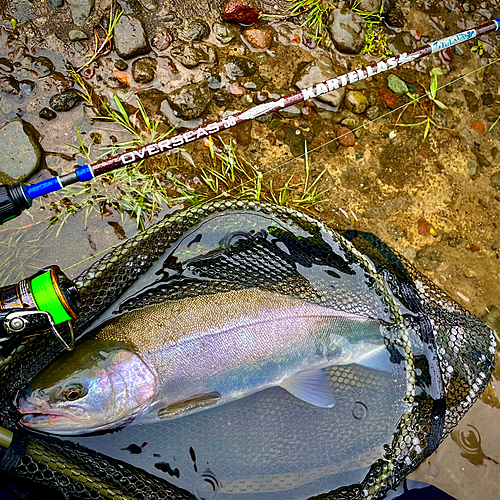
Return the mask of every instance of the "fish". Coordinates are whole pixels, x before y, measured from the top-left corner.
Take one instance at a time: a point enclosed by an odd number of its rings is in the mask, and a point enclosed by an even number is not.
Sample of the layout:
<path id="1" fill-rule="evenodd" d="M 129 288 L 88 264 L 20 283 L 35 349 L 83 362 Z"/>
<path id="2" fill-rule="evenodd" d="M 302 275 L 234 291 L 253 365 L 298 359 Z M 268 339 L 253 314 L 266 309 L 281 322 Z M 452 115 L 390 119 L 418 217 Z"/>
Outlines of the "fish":
<path id="1" fill-rule="evenodd" d="M 175 418 L 233 401 L 274 386 L 280 386 L 301 400 L 323 408 L 332 408 L 335 403 L 325 370 L 329 366 L 355 363 L 390 371 L 390 360 L 382 337 L 387 326 L 378 320 L 256 288 L 250 288 L 167 301 L 125 313 L 99 328 L 71 352 L 58 360 L 35 378 L 20 396 L 18 406 L 24 427 L 53 434 L 68 435 L 92 433 L 119 427 L 132 422 L 147 423 Z"/>

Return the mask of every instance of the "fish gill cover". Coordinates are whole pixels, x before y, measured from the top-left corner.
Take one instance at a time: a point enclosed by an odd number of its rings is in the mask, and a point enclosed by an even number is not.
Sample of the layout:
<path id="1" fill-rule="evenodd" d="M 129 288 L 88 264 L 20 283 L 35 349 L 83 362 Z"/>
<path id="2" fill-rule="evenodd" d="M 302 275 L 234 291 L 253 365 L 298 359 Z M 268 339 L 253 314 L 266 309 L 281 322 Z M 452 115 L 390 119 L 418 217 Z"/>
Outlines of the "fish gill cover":
<path id="1" fill-rule="evenodd" d="M 118 315 L 162 302 L 238 290 L 258 289 L 378 320 L 385 326 L 382 336 L 391 364 L 392 374 L 356 364 L 333 366 L 327 372 L 335 402 L 334 408 L 317 408 L 275 387 L 217 408 L 170 421 L 140 426 L 128 426 L 118 432 L 92 437 L 74 437 L 71 442 L 23 432 L 1 461 L 2 470 L 43 483 L 77 498 L 192 498 L 192 492 L 199 498 L 306 498 L 314 494 L 323 499 L 381 499 L 436 449 L 487 386 L 493 365 L 494 341 L 491 330 L 453 301 L 373 235 L 354 231 L 335 231 L 314 218 L 288 208 L 247 201 L 210 202 L 171 217 L 117 247 L 77 278 L 84 305 L 82 315 L 76 326 L 79 335 Z M 19 415 L 12 404 L 18 392 L 61 351 L 48 335 L 29 342 L 0 368 L 1 400 L 0 412 L 1 424 L 12 429 L 18 427 Z"/>

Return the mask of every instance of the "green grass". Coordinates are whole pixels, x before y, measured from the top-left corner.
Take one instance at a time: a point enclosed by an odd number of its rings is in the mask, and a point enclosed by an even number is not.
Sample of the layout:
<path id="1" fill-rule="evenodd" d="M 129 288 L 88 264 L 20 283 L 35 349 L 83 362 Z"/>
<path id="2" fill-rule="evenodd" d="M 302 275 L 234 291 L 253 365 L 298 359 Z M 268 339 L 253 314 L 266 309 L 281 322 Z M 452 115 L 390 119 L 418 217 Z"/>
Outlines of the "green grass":
<path id="1" fill-rule="evenodd" d="M 386 35 L 382 24 L 384 16 L 383 15 L 383 10 L 384 6 L 382 4 L 379 10 L 375 10 L 371 12 L 365 12 L 359 9 L 360 2 L 356 0 L 351 7 L 351 10 L 363 18 L 367 25 L 367 29 L 364 38 L 365 44 L 362 51 L 363 54 L 368 54 L 380 57 L 389 57 L 393 52 L 387 47 L 387 35 Z"/>

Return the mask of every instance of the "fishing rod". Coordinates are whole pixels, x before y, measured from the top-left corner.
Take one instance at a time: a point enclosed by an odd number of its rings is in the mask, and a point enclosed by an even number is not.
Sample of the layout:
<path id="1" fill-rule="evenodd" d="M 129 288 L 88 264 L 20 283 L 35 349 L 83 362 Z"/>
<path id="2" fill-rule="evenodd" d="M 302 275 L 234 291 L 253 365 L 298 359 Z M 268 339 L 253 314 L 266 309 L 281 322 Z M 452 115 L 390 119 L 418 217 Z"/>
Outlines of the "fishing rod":
<path id="1" fill-rule="evenodd" d="M 0 224 L 20 215 L 23 211 L 31 206 L 34 199 L 59 190 L 74 183 L 90 181 L 95 177 L 182 146 L 194 141 L 272 113 L 341 88 L 353 83 L 395 68 L 417 59 L 422 58 L 464 42 L 500 29 L 500 17 L 478 27 L 461 32 L 423 46 L 406 53 L 384 59 L 376 63 L 319 83 L 273 101 L 261 104 L 217 121 L 162 140 L 97 162 L 93 164 L 81 166 L 71 173 L 50 178 L 32 185 L 21 183 L 10 185 L 0 185 Z"/>

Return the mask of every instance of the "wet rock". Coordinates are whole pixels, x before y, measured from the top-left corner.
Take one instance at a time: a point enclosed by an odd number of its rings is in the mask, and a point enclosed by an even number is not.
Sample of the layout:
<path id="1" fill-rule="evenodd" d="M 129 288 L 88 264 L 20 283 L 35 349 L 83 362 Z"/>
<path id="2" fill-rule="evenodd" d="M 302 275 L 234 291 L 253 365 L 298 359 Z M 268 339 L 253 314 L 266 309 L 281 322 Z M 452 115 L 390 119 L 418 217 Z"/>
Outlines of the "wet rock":
<path id="1" fill-rule="evenodd" d="M 294 126 L 290 124 L 284 124 L 283 131 L 284 135 L 282 140 L 285 144 L 289 146 L 291 154 L 295 157 L 302 155 L 305 151 L 305 141 L 306 139 L 301 130 Z"/>
<path id="2" fill-rule="evenodd" d="M 273 36 L 272 32 L 268 29 L 263 29 L 254 25 L 253 27 L 245 30 L 242 35 L 247 42 L 253 49 L 258 50 L 264 51 L 270 48 L 273 40 Z"/>
<path id="3" fill-rule="evenodd" d="M 398 8 L 393 8 L 387 13 L 386 17 L 386 21 L 387 25 L 393 28 L 403 28 L 405 24 L 405 18 L 403 12 Z"/>
<path id="4" fill-rule="evenodd" d="M 114 66 L 117 69 L 121 71 L 125 71 L 128 67 L 128 64 L 124 61 L 120 59 L 119 59 L 115 61 Z"/>
<path id="5" fill-rule="evenodd" d="M 39 78 L 47 76 L 55 70 L 54 65 L 51 60 L 46 57 L 42 56 L 41 57 L 31 58 L 31 69 L 37 72 Z"/>
<path id="6" fill-rule="evenodd" d="M 39 113 L 39 117 L 45 120 L 49 121 L 55 118 L 56 118 L 57 114 L 52 110 L 46 107 L 45 107 L 41 109 Z"/>
<path id="7" fill-rule="evenodd" d="M 345 127 L 340 127 L 337 131 L 337 137 L 340 144 L 344 146 L 354 146 L 356 142 L 356 138 L 354 134 L 349 128 Z"/>
<path id="8" fill-rule="evenodd" d="M 23 81 L 19 82 L 20 89 L 23 93 L 25 96 L 30 97 L 31 96 L 36 86 L 36 83 L 30 80 L 21 80 Z"/>
<path id="9" fill-rule="evenodd" d="M 169 32 L 164 31 L 157 31 L 154 36 L 152 43 L 152 44 L 157 50 L 162 51 L 166 50 L 171 44 L 173 39 Z"/>
<path id="10" fill-rule="evenodd" d="M 388 86 L 395 94 L 400 95 L 406 94 L 409 90 L 405 82 L 395 75 L 394 74 L 390 74 L 387 79 Z"/>
<path id="11" fill-rule="evenodd" d="M 369 106 L 366 111 L 366 115 L 367 117 L 370 121 L 374 120 L 379 117 L 381 113 L 381 108 L 377 105 L 372 105 L 374 106 Z"/>
<path id="12" fill-rule="evenodd" d="M 215 64 L 217 61 L 217 57 L 213 46 L 208 43 L 189 43 L 179 42 L 173 46 L 171 50 L 171 55 L 187 68 L 193 68 L 201 64 Z"/>
<path id="13" fill-rule="evenodd" d="M 403 53 L 408 52 L 416 48 L 417 44 L 415 38 L 408 32 L 402 32 L 393 38 L 389 40 L 387 46 L 392 51 L 394 55 L 398 55 Z"/>
<path id="14" fill-rule="evenodd" d="M 302 90 L 307 87 L 311 86 L 323 81 L 336 77 L 337 75 L 334 69 L 330 58 L 324 55 L 320 55 L 313 61 L 299 68 L 292 80 L 293 85 Z M 317 98 L 320 100 L 336 107 L 340 107 L 346 91 L 345 88 L 341 88 L 322 95 Z"/>
<path id="15" fill-rule="evenodd" d="M 82 26 L 86 21 L 90 14 L 91 9 L 94 5 L 94 0 L 66 0 L 70 8 L 72 17 L 74 24 L 78 26 Z"/>
<path id="16" fill-rule="evenodd" d="M 468 108 L 471 113 L 476 113 L 479 109 L 480 102 L 473 91 L 467 89 L 463 89 L 462 92 L 465 98 Z"/>
<path id="17" fill-rule="evenodd" d="M 245 77 L 254 75 L 257 70 L 257 65 L 255 61 L 246 57 L 238 56 L 229 56 L 225 68 L 230 78 Z"/>
<path id="18" fill-rule="evenodd" d="M 11 95 L 16 95 L 16 96 L 20 94 L 20 90 L 19 83 L 13 76 L 2 76 L 0 79 L 0 92 L 2 92 Z"/>
<path id="19" fill-rule="evenodd" d="M 64 2 L 64 0 L 49 0 L 49 4 L 54 8 L 59 8 L 63 6 Z"/>
<path id="20" fill-rule="evenodd" d="M 216 92 L 213 96 L 213 100 L 215 104 L 219 107 L 226 107 L 230 105 L 231 105 L 234 99 L 231 93 L 224 91 L 219 91 L 221 92 Z"/>
<path id="21" fill-rule="evenodd" d="M 365 21 L 356 13 L 352 11 L 346 11 L 338 9 L 334 9 L 329 19 L 328 28 L 335 48 L 341 52 L 355 54 L 360 52 L 364 45 L 364 37 L 366 26 Z"/>
<path id="22" fill-rule="evenodd" d="M 167 100 L 172 109 L 182 118 L 189 120 L 199 117 L 205 110 L 211 99 L 210 91 L 206 79 L 201 82 L 186 85 L 167 94 Z"/>
<path id="23" fill-rule="evenodd" d="M 148 116 L 157 119 L 161 119 L 163 116 L 161 110 L 161 106 L 163 102 L 167 97 L 166 93 L 154 88 L 150 88 L 148 89 L 140 90 L 137 94 L 141 101 L 145 109 Z"/>
<path id="24" fill-rule="evenodd" d="M 195 19 L 189 23 L 186 29 L 186 35 L 189 41 L 201 41 L 209 37 L 210 33 L 210 28 L 208 24 L 205 20 L 201 19 Z"/>
<path id="25" fill-rule="evenodd" d="M 68 36 L 71 42 L 72 41 L 78 41 L 88 39 L 88 35 L 83 31 L 79 29 L 73 29 L 68 32 Z"/>
<path id="26" fill-rule="evenodd" d="M 493 94 L 490 92 L 486 92 L 481 95 L 481 99 L 483 103 L 484 106 L 490 107 L 494 105 L 495 104 L 495 100 Z"/>
<path id="27" fill-rule="evenodd" d="M 500 190 L 500 171 L 492 174 L 490 178 L 490 182 L 491 186 L 499 190 Z"/>
<path id="28" fill-rule="evenodd" d="M 346 93 L 345 102 L 346 108 L 355 113 L 360 114 L 364 112 L 368 106 L 368 100 L 362 92 L 358 91 L 350 91 Z"/>
<path id="29" fill-rule="evenodd" d="M 66 91 L 52 97 L 49 102 L 50 106 L 54 111 L 61 112 L 66 112 L 71 110 L 78 106 L 83 100 L 82 94 L 78 91 L 74 89 L 70 89 Z"/>
<path id="30" fill-rule="evenodd" d="M 259 14 L 257 6 L 252 2 L 248 2 L 244 0 L 238 0 L 234 1 L 231 1 L 225 4 L 222 13 L 222 19 L 226 21 L 234 21 L 246 25 L 250 25 L 256 23 L 258 20 Z"/>
<path id="31" fill-rule="evenodd" d="M 14 68 L 14 66 L 12 62 L 5 58 L 0 58 L 0 70 L 4 72 L 12 72 Z"/>
<path id="32" fill-rule="evenodd" d="M 212 27 L 213 32 L 217 40 L 222 43 L 226 44 L 232 41 L 236 37 L 236 33 L 231 27 L 219 22 L 215 22 Z"/>
<path id="33" fill-rule="evenodd" d="M 122 15 L 115 27 L 114 32 L 114 42 L 116 51 L 121 58 L 127 59 L 148 53 L 150 49 L 148 41 L 146 37 L 145 32 L 140 19 L 130 15 Z"/>
<path id="34" fill-rule="evenodd" d="M 9 122 L 0 129 L 0 142 L 3 152 L 0 156 L 0 183 L 9 184 L 26 180 L 39 168 L 42 157 L 42 151 L 34 130 L 28 123 L 20 119 L 16 119 Z"/>
<path id="35" fill-rule="evenodd" d="M 149 57 L 143 57 L 133 62 L 132 67 L 132 75 L 134 79 L 137 83 L 148 83 L 152 81 L 155 77 L 157 65 L 157 61 Z"/>

